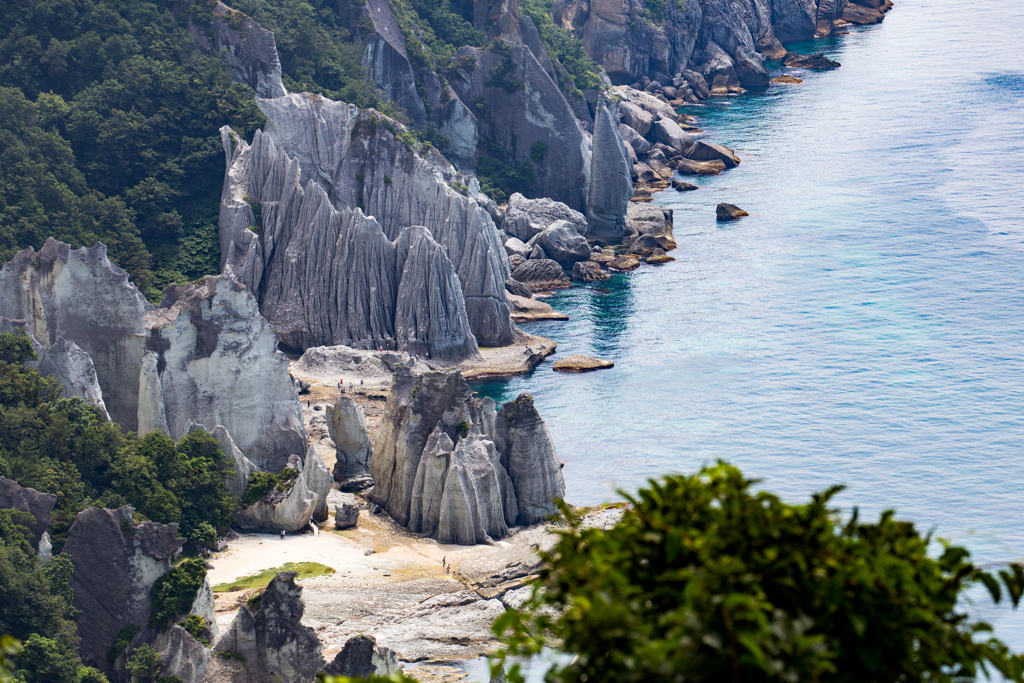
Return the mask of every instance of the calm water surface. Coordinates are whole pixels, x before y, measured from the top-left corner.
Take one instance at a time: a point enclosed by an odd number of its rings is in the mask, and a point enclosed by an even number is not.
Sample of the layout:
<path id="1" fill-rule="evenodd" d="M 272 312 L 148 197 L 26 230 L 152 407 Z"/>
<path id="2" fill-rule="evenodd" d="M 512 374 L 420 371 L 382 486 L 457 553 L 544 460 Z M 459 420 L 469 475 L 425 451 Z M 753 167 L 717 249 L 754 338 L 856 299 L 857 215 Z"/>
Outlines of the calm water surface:
<path id="1" fill-rule="evenodd" d="M 614 498 L 616 487 L 634 491 L 651 476 L 690 471 L 721 457 L 792 502 L 834 483 L 849 485 L 837 501 L 873 516 L 890 506 L 925 530 L 969 546 L 981 562 L 1024 558 L 1024 414 L 1024 50 L 1020 36 L 1024 5 L 1006 0 L 965 5 L 948 0 L 900 0 L 885 22 L 815 46 L 843 65 L 827 73 L 799 73 L 805 82 L 693 108 L 710 138 L 734 147 L 744 163 L 722 176 L 697 180 L 700 191 L 657 194 L 656 201 L 675 210 L 676 262 L 615 277 L 603 286 L 573 288 L 549 300 L 572 320 L 531 325 L 530 330 L 557 340 L 560 354 L 585 353 L 615 360 L 614 370 L 578 376 L 553 373 L 548 362 L 526 377 L 477 387 L 501 401 L 531 391 L 559 449 L 571 502 L 589 505 Z M 996 623 L 998 634 L 1024 650 L 1024 615 L 978 607 L 975 613 Z M 715 224 L 714 207 L 720 201 L 736 203 L 752 215 L 733 224 Z"/>

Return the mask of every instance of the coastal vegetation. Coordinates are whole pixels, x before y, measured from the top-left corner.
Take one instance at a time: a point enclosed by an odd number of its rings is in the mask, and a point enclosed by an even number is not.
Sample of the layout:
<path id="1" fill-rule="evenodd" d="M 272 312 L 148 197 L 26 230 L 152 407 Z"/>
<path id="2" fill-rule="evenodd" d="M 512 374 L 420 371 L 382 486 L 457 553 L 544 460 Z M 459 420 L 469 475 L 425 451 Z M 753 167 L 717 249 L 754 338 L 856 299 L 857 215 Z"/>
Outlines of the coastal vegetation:
<path id="1" fill-rule="evenodd" d="M 296 572 L 298 579 L 312 578 L 318 576 L 334 574 L 335 569 L 317 562 L 301 562 L 293 563 L 289 562 L 280 567 L 265 570 L 258 573 L 241 578 L 231 582 L 219 584 L 213 587 L 213 592 L 230 592 L 249 589 L 266 587 L 279 572 Z"/>
<path id="2" fill-rule="evenodd" d="M 634 497 L 621 522 L 607 531 L 583 527 L 581 518 L 563 504 L 558 543 L 542 556 L 545 562 L 531 601 L 499 618 L 493 630 L 509 645 L 496 664 L 509 655 L 531 656 L 550 642 L 577 655 L 573 662 L 547 673 L 547 682 L 621 681 L 884 681 L 962 681 L 995 671 L 1014 681 L 1024 680 L 1024 656 L 1011 654 L 1000 640 L 984 637 L 991 627 L 971 620 L 962 607 L 968 589 L 983 586 L 996 604 L 1005 598 L 1017 607 L 1024 592 L 1024 567 L 1015 563 L 990 572 L 971 563 L 968 550 L 942 542 L 933 550 L 932 540 L 887 510 L 876 523 L 863 522 L 855 509 L 845 522 L 829 503 L 842 486 L 814 495 L 808 504 L 790 505 L 755 487 L 738 469 L 721 462 L 690 476 L 677 475 L 654 481 Z M 509 672 L 509 681 L 523 681 L 517 664 Z"/>
<path id="3" fill-rule="evenodd" d="M 55 554 L 61 550 L 77 513 L 91 506 L 116 508 L 131 504 L 141 519 L 180 524 L 179 533 L 195 546 L 211 545 L 217 530 L 227 529 L 238 504 L 224 486 L 225 459 L 218 441 L 206 433 L 190 433 L 176 443 L 164 433 L 154 432 L 141 437 L 124 433 L 116 423 L 104 419 L 100 411 L 79 398 L 63 398 L 59 383 L 23 363 L 36 357 L 25 334 L 0 333 L 0 475 L 32 488 L 57 496 L 50 529 Z"/>

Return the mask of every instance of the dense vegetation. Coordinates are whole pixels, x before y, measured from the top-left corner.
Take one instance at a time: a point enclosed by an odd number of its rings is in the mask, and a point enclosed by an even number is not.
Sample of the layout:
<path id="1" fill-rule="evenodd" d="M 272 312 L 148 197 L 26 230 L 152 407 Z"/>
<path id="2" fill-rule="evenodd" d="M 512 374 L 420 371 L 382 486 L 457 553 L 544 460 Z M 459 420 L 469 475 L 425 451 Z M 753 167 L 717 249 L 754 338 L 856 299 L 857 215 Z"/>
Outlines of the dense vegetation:
<path id="1" fill-rule="evenodd" d="M 562 507 L 567 528 L 549 553 L 533 599 L 519 611 L 507 611 L 494 627 L 516 654 L 534 654 L 551 637 L 579 657 L 547 674 L 547 682 L 630 681 L 828 681 L 842 683 L 972 680 L 988 666 L 1014 681 L 1024 681 L 1024 657 L 1010 654 L 997 639 L 974 640 L 991 629 L 968 619 L 960 605 L 968 588 L 983 584 L 997 603 L 1005 594 L 1017 606 L 1024 588 L 1024 567 L 1011 564 L 994 576 L 970 563 L 966 549 L 944 545 L 937 554 L 929 553 L 929 539 L 886 511 L 877 523 L 862 523 L 855 512 L 845 525 L 828 503 L 841 486 L 814 496 L 808 505 L 788 505 L 769 493 L 751 491 L 755 483 L 721 462 L 692 476 L 669 476 L 639 492 L 619 524 L 608 531 L 584 527 L 570 509 Z M 523 680 L 514 670 L 508 680 Z"/>
<path id="2" fill-rule="evenodd" d="M 523 0 L 521 4 L 521 12 L 530 17 L 537 28 L 542 41 L 545 45 L 552 60 L 561 65 L 565 73 L 556 72 L 560 86 L 567 97 L 574 95 L 576 90 L 598 89 L 601 85 L 601 67 L 591 60 L 587 54 L 581 41 L 573 37 L 570 32 L 556 25 L 552 18 L 553 0 Z"/>
<path id="3" fill-rule="evenodd" d="M 59 383 L 22 364 L 23 360 L 35 358 L 26 336 L 4 333 L 0 335 L 0 474 L 25 486 L 58 496 L 50 529 L 56 553 L 62 548 L 69 529 L 79 511 L 94 505 L 110 508 L 131 504 L 144 518 L 163 523 L 179 522 L 179 533 L 196 545 L 209 545 L 216 531 L 228 527 L 237 504 L 223 484 L 225 461 L 217 439 L 202 433 L 187 434 L 176 444 L 165 434 L 156 431 L 141 438 L 123 433 L 117 425 L 102 418 L 99 410 L 78 399 L 61 398 Z"/>

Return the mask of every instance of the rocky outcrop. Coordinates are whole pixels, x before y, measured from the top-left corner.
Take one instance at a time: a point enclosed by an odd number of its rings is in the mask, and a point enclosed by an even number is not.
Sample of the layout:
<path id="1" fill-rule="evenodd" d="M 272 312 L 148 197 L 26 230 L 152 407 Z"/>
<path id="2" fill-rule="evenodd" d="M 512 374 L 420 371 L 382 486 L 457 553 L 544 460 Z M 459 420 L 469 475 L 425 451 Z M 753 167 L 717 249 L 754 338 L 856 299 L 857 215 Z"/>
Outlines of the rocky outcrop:
<path id="1" fill-rule="evenodd" d="M 293 453 L 305 453 L 306 445 L 298 395 L 290 377 L 287 358 L 277 350 L 277 336 L 259 312 L 254 298 L 241 284 L 223 276 L 210 276 L 185 287 L 168 286 L 160 306 L 146 315 L 147 335 L 139 382 L 138 425 L 140 434 L 161 429 L 177 440 L 185 434 L 190 422 L 201 424 L 210 432 L 223 425 L 240 451 L 259 468 L 277 472 Z"/>
<path id="2" fill-rule="evenodd" d="M 29 337 L 33 349 L 37 356 L 37 360 L 29 360 L 24 363 L 38 370 L 43 375 L 61 382 L 63 396 L 79 398 L 99 408 L 104 419 L 109 419 L 94 365 L 89 355 L 76 344 L 62 337 L 58 337 L 54 343 L 48 346 L 41 345 L 29 331 L 29 326 L 27 320 L 11 320 L 0 316 L 0 332 L 5 332 L 18 334 L 23 333 Z"/>
<path id="3" fill-rule="evenodd" d="M 329 436 L 336 446 L 336 461 L 333 471 L 334 478 L 340 481 L 367 474 L 372 450 L 367 433 L 365 413 L 361 406 L 357 405 L 353 399 L 342 395 L 334 405 L 326 405 L 326 418 Z"/>
<path id="4" fill-rule="evenodd" d="M 72 250 L 69 245 L 50 238 L 38 252 L 31 248 L 22 251 L 0 269 L 0 317 L 25 321 L 32 337 L 45 347 L 55 345 L 62 338 L 77 345 L 91 359 L 102 393 L 103 402 L 110 417 L 126 429 L 133 430 L 137 427 L 137 412 L 139 369 L 143 351 L 144 313 L 152 307 L 130 281 L 125 271 L 109 262 L 104 244 L 96 243 L 93 247 Z M 88 374 L 87 363 L 69 347 L 63 360 L 54 357 L 55 372 L 74 369 Z"/>
<path id="5" fill-rule="evenodd" d="M 155 581 L 171 569 L 170 560 L 181 550 L 184 540 L 177 538 L 177 524 L 164 525 L 152 522 L 133 523 L 133 508 L 125 507 L 118 510 L 89 508 L 79 513 L 69 532 L 63 553 L 69 556 L 74 568 L 70 582 L 74 598 L 74 608 L 80 612 L 78 631 L 81 655 L 84 662 L 109 674 L 112 670 L 107 655 L 122 628 L 133 626 L 141 630 L 147 627 L 151 609 L 150 591 Z"/>
<path id="6" fill-rule="evenodd" d="M 558 221 L 565 221 L 571 224 L 579 235 L 586 236 L 588 231 L 587 219 L 583 214 L 560 202 L 545 198 L 528 199 L 519 193 L 514 193 L 509 199 L 501 228 L 506 234 L 524 244 L 526 243 Z M 509 250 L 507 241 L 505 251 Z"/>
<path id="7" fill-rule="evenodd" d="M 241 529 L 276 533 L 282 530 L 291 533 L 307 528 L 311 519 L 318 521 L 326 520 L 329 515 L 326 500 L 333 482 L 333 477 L 313 448 L 309 448 L 304 461 L 293 454 L 286 467 L 301 471 L 288 489 L 282 490 L 275 487 L 253 504 L 237 512 L 235 516 L 236 523 Z"/>
<path id="8" fill-rule="evenodd" d="M 551 198 L 581 212 L 586 210 L 591 162 L 590 139 L 559 87 L 527 46 L 497 42 L 493 50 L 465 47 L 458 49 L 457 59 L 475 63 L 471 69 L 462 69 L 450 75 L 449 81 L 463 103 L 487 102 L 487 115 L 477 119 L 480 137 L 504 152 L 504 162 L 514 165 L 529 164 L 534 170 L 534 179 L 529 188 L 533 196 Z"/>
<path id="9" fill-rule="evenodd" d="M 261 97 L 278 97 L 286 95 L 274 34 L 241 12 L 235 10 L 218 1 L 212 9 L 212 21 L 206 25 L 191 24 L 188 30 L 207 54 L 220 55 L 235 81 L 248 85 Z"/>
<path id="10" fill-rule="evenodd" d="M 640 90 L 653 85 L 669 99 L 696 101 L 711 95 L 768 87 L 767 59 L 780 59 L 786 53 L 782 45 L 828 35 L 841 23 L 877 23 L 890 5 L 870 0 L 855 3 L 842 0 L 693 0 L 664 4 L 661 9 L 636 0 L 555 0 L 553 14 L 555 22 L 581 39 L 589 56 L 604 67 L 615 85 L 635 83 Z"/>
<path id="11" fill-rule="evenodd" d="M 633 185 L 631 177 L 632 165 L 620 132 L 613 103 L 602 100 L 595 117 L 593 144 L 593 169 L 591 174 L 589 191 L 588 218 L 591 238 L 615 241 L 622 236 L 629 197 L 633 195 Z"/>
<path id="12" fill-rule="evenodd" d="M 295 583 L 296 572 L 281 572 L 272 580 L 255 605 L 241 607 L 233 622 L 214 642 L 213 649 L 218 652 L 233 653 L 241 657 L 241 670 L 233 680 L 251 683 L 277 683 L 281 681 L 312 681 L 325 664 L 321 654 L 322 648 L 313 629 L 301 624 L 304 606 L 301 596 L 302 588 Z"/>
<path id="13" fill-rule="evenodd" d="M 170 677 L 177 677 L 183 683 L 203 683 L 209 661 L 209 652 L 200 642 L 180 626 L 174 625 L 156 638 L 153 647 L 161 655 L 162 669 L 162 675 Z"/>
<path id="14" fill-rule="evenodd" d="M 567 221 L 557 221 L 531 239 L 531 245 L 539 246 L 550 259 L 555 261 L 564 268 L 571 269 L 576 262 L 587 260 L 591 252 L 590 246 L 586 238 L 579 234 L 575 227 Z"/>
<path id="15" fill-rule="evenodd" d="M 576 354 L 560 359 L 554 363 L 552 367 L 553 371 L 568 373 L 581 373 L 610 368 L 614 367 L 614 362 L 583 355 Z"/>
<path id="16" fill-rule="evenodd" d="M 187 426 L 185 432 L 190 433 L 198 431 L 212 435 L 220 444 L 222 452 L 225 457 L 224 478 L 225 485 L 229 492 L 239 498 L 243 497 L 250 478 L 257 468 L 241 451 L 236 445 L 225 427 L 218 425 L 210 431 L 204 426 L 190 421 Z"/>
<path id="17" fill-rule="evenodd" d="M 560 265 L 553 260 L 540 258 L 527 261 L 517 267 L 513 273 L 514 279 L 527 285 L 533 290 L 537 291 L 569 287 L 571 283 Z"/>
<path id="18" fill-rule="evenodd" d="M 728 221 L 737 219 L 749 215 L 746 211 L 734 205 L 726 203 L 719 203 L 716 208 L 716 218 L 720 221 Z"/>
<path id="19" fill-rule="evenodd" d="M 404 368 L 397 375 L 386 405 L 370 466 L 376 484 L 370 495 L 372 501 L 385 509 L 399 524 L 443 542 L 465 544 L 483 543 L 504 536 L 512 524 L 531 524 L 555 512 L 554 499 L 564 496 L 564 484 L 551 439 L 528 394 L 496 411 L 492 399 L 478 399 L 458 372 L 415 372 Z"/>
<path id="20" fill-rule="evenodd" d="M 488 212 L 476 199 L 461 194 L 448 185 L 466 180 L 434 149 L 419 151 L 396 137 L 399 124 L 340 102 L 306 94 L 257 101 L 269 120 L 264 131 L 257 131 L 250 146 L 227 129 L 222 131 L 229 166 L 222 195 L 220 230 L 223 266 L 257 295 L 261 308 L 285 344 L 296 349 L 341 344 L 361 348 L 394 347 L 457 361 L 476 353 L 476 342 L 504 346 L 519 336 L 510 320 L 503 284 L 511 272 L 499 235 Z"/>
<path id="21" fill-rule="evenodd" d="M 386 677 L 400 672 L 401 668 L 396 654 L 387 648 L 377 646 L 374 636 L 358 635 L 349 639 L 335 658 L 322 671 L 329 676 L 339 676 L 363 678 L 378 677 Z"/>
<path id="22" fill-rule="evenodd" d="M 57 495 L 43 493 L 31 488 L 23 487 L 13 481 L 0 476 L 0 509 L 9 509 L 27 513 L 33 516 L 32 523 L 28 525 L 29 535 L 28 539 L 34 550 L 39 551 L 42 540 L 50 521 L 51 512 L 57 501 Z"/>

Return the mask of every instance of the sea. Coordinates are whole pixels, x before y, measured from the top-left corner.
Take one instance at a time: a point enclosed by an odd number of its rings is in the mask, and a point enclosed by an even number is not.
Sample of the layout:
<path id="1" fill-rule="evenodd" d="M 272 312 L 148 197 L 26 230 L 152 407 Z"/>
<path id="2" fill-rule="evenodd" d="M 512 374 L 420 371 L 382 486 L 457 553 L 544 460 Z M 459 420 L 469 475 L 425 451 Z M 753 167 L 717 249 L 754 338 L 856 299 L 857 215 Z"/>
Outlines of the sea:
<path id="1" fill-rule="evenodd" d="M 705 139 L 733 147 L 743 163 L 720 176 L 682 179 L 700 186 L 696 192 L 658 192 L 653 201 L 674 211 L 675 262 L 615 276 L 608 282 L 561 291 L 546 301 L 571 319 L 522 326 L 559 343 L 556 358 L 581 353 L 615 361 L 614 369 L 575 376 L 553 372 L 548 361 L 524 377 L 476 385 L 477 391 L 503 402 L 529 391 L 546 422 L 564 466 L 568 501 L 582 506 L 612 501 L 667 473 L 691 473 L 719 459 L 735 464 L 764 488 L 795 504 L 836 483 L 847 487 L 834 501 L 847 515 L 857 506 L 863 520 L 891 509 L 926 533 L 966 546 L 980 564 L 1024 560 L 1024 39 L 1024 4 L 1014 1 L 900 0 L 882 23 L 790 49 L 825 53 L 842 68 L 818 73 L 774 66 L 773 73 L 798 75 L 803 81 L 683 109 L 697 118 Z M 973 592 L 967 607 L 975 618 L 987 620 L 1016 651 L 1024 651 L 1024 612 L 992 607 L 984 592 Z M 716 222 L 717 203 L 734 203 L 751 214 L 733 223 Z"/>

